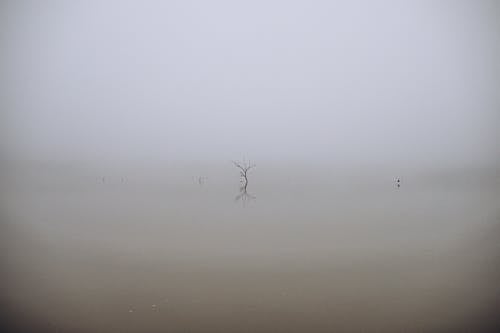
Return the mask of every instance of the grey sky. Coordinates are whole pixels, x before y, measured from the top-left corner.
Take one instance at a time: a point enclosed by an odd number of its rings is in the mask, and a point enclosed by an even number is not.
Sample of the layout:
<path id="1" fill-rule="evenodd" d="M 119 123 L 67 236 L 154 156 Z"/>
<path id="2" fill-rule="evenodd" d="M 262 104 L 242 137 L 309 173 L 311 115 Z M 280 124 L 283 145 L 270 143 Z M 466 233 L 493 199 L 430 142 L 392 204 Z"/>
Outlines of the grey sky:
<path id="1" fill-rule="evenodd" d="M 499 162 L 500 84 L 500 9 L 494 1 L 274 1 L 3 1 L 0 6 L 1 132 L 1 152 L 7 156 L 84 159 L 147 158 L 169 160 L 238 158 L 244 155 L 256 159 L 304 159 L 383 163 L 388 161 L 474 163 Z"/>

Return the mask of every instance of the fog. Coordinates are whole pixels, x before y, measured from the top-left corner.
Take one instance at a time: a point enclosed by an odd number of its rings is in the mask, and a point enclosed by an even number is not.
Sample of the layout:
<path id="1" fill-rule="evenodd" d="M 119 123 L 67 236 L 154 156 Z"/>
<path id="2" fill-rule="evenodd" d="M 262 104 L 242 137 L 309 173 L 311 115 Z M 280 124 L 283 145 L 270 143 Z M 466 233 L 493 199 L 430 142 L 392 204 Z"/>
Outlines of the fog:
<path id="1" fill-rule="evenodd" d="M 259 160 L 330 161 L 343 163 L 481 165 L 499 163 L 500 83 L 500 8 L 495 1 L 353 1 L 147 1 L 143 2 L 111 1 L 3 1 L 0 8 L 1 128 L 1 154 L 4 158 L 83 160 L 92 162 L 125 159 L 182 161 L 223 161 L 244 156 Z"/>
<path id="2" fill-rule="evenodd" d="M 500 233 L 500 4 L 495 1 L 86 1 L 11 1 L 0 2 L 0 331 L 5 332 L 407 332 L 500 332 L 498 313 L 500 306 Z"/>

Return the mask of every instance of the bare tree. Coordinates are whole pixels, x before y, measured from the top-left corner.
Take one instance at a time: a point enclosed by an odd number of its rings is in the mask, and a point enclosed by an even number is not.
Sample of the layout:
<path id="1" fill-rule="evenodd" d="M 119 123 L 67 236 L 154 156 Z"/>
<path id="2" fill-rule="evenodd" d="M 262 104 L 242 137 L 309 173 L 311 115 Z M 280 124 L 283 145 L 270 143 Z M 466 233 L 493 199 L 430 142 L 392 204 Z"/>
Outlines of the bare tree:
<path id="1" fill-rule="evenodd" d="M 250 161 L 246 162 L 244 159 L 242 163 L 233 160 L 233 164 L 240 170 L 241 181 L 240 179 L 242 186 L 241 184 L 240 190 L 244 190 L 246 191 L 248 184 L 248 171 L 253 168 L 255 167 L 255 165 L 250 163 Z"/>
<path id="2" fill-rule="evenodd" d="M 243 161 L 242 163 L 235 161 L 233 161 L 233 163 L 240 171 L 241 180 L 240 178 L 241 185 L 240 188 L 240 194 L 239 194 L 235 197 L 235 201 L 242 201 L 244 206 L 246 202 L 246 201 L 251 200 L 256 198 L 247 192 L 248 180 L 248 171 L 256 166 L 254 165 L 249 162 Z"/>

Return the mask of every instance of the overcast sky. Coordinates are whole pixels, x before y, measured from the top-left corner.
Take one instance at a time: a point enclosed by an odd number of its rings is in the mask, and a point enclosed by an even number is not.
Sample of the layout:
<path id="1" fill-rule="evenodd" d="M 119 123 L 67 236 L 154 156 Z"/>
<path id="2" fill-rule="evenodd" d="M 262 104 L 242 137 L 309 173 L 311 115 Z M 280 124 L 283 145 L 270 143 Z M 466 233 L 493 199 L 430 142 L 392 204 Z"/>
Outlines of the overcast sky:
<path id="1" fill-rule="evenodd" d="M 95 160 L 119 158 L 177 160 L 224 160 L 246 156 L 256 160 L 270 159 L 281 160 L 296 159 L 386 163 L 392 161 L 479 164 L 500 161 L 500 6 L 494 1 L 226 1 L 3 1 L 0 5 L 0 118 L 0 152 L 4 157 L 17 156 L 44 159 L 54 158 Z"/>

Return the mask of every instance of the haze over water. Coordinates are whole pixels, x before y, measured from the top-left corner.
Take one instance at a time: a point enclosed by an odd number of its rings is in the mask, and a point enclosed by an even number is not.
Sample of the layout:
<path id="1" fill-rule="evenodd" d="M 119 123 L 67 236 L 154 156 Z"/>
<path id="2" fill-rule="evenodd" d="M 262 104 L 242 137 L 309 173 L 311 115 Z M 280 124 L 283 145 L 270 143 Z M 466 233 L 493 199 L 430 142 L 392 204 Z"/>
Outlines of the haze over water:
<path id="1" fill-rule="evenodd" d="M 62 2 L 3 1 L 0 5 L 0 240 L 0 330 L 14 332 L 498 332 L 500 235 L 500 155 L 499 151 L 500 95 L 500 8 L 495 1 L 354 1 L 274 1 L 239 3 L 232 1 L 84 1 Z M 247 193 L 240 191 L 240 174 L 231 161 L 247 158 L 257 165 L 250 171 Z"/>
<path id="2" fill-rule="evenodd" d="M 239 194 L 237 170 L 228 163 L 226 168 L 209 170 L 204 184 L 200 185 L 189 169 L 164 168 L 162 172 L 142 171 L 129 176 L 106 174 L 105 184 L 99 174 L 77 168 L 13 171 L 3 188 L 2 264 L 5 288 L 2 292 L 2 310 L 10 327 L 22 330 L 78 332 L 239 331 L 408 331 L 486 330 L 495 327 L 498 302 L 498 242 L 499 222 L 498 201 L 500 197 L 498 173 L 494 185 L 482 174 L 467 171 L 445 180 L 440 173 L 423 175 L 409 173 L 398 190 L 389 176 L 379 169 L 380 177 L 343 169 L 296 168 L 283 172 L 254 169 L 248 190 L 255 198 L 245 202 L 233 200 Z"/>

